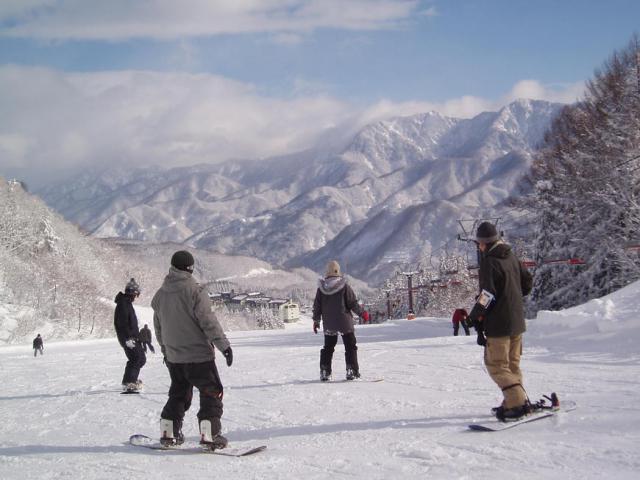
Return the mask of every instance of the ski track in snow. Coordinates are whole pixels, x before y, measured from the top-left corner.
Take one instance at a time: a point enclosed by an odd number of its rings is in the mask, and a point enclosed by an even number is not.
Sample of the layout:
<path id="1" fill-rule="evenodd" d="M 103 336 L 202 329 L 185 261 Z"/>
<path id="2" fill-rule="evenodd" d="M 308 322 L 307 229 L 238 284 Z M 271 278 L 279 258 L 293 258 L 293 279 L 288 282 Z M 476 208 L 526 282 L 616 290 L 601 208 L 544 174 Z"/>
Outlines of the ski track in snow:
<path id="1" fill-rule="evenodd" d="M 339 342 L 334 359 L 334 382 L 326 384 L 316 381 L 322 336 L 312 334 L 309 318 L 282 331 L 230 332 L 235 362 L 229 369 L 218 354 L 218 367 L 225 387 L 223 429 L 232 446 L 268 445 L 268 449 L 251 457 L 233 458 L 175 451 L 162 452 L 128 446 L 126 439 L 135 432 L 157 437 L 159 415 L 166 398 L 170 378 L 159 354 L 150 354 L 140 377 L 145 383 L 145 394 L 128 397 L 117 393 L 126 358 L 115 339 L 78 342 L 45 343 L 45 355 L 34 359 L 29 346 L 0 347 L 0 423 L 0 478 L 5 479 L 224 478 L 229 479 L 300 479 L 351 478 L 374 479 L 452 478 L 465 479 L 557 479 L 635 478 L 640 467 L 640 361 L 611 352 L 604 362 L 598 352 L 578 351 L 559 353 L 546 350 L 543 339 L 529 345 L 526 335 L 522 365 L 527 389 L 533 400 L 552 391 L 579 404 L 575 411 L 499 433 L 470 432 L 465 428 L 469 422 L 488 417 L 488 410 L 499 402 L 500 394 L 483 369 L 481 348 L 475 344 L 475 336 L 452 337 L 449 319 L 423 319 L 357 327 L 361 373 L 368 378 L 384 377 L 383 383 L 342 382 L 344 371 L 343 345 Z M 197 392 L 183 430 L 188 440 L 197 441 Z"/>

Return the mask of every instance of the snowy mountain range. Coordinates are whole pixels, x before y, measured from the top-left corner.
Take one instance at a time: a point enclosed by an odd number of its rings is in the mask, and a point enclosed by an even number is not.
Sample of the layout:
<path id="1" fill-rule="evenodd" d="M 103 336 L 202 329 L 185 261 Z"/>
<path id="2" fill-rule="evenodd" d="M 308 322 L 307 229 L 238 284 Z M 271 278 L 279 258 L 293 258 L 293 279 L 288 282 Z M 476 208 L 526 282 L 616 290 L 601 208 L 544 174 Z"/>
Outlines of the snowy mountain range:
<path id="1" fill-rule="evenodd" d="M 311 150 L 282 157 L 168 169 L 153 167 L 137 168 L 119 167 L 118 171 L 86 172 L 60 183 L 50 185 L 38 192 L 47 203 L 96 237 L 116 237 L 155 242 L 180 242 L 226 254 L 247 255 L 287 267 L 306 266 L 319 271 L 327 259 L 336 258 L 343 262 L 350 274 L 376 284 L 397 266 L 440 250 L 457 248 L 458 218 L 494 217 L 504 213 L 506 201 L 521 193 L 521 179 L 530 166 L 531 156 L 561 104 L 519 99 L 496 112 L 486 112 L 470 119 L 449 118 L 433 112 L 383 121 L 366 126 L 340 151 Z"/>

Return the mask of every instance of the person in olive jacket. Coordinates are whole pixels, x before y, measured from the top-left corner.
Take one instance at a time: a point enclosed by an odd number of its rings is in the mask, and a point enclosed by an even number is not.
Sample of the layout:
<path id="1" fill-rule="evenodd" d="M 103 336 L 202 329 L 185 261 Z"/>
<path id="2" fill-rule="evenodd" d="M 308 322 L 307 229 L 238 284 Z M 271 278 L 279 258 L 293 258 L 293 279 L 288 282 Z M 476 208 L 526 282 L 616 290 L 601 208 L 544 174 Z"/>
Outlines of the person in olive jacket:
<path id="1" fill-rule="evenodd" d="M 216 367 L 214 346 L 222 352 L 229 367 L 233 360 L 231 345 L 211 308 L 211 302 L 205 289 L 196 282 L 192 275 L 194 267 L 194 257 L 187 251 L 178 251 L 171 257 L 171 267 L 162 285 L 153 298 L 151 304 L 154 311 L 154 326 L 156 338 L 164 356 L 171 380 L 168 399 L 161 413 L 161 444 L 174 445 L 183 443 L 182 425 L 184 416 L 191 404 L 193 387 L 199 388 L 200 408 L 197 415 L 201 435 L 200 444 L 210 449 L 224 448 L 228 441 L 220 434 L 223 409 L 223 387 Z"/>
<path id="2" fill-rule="evenodd" d="M 332 368 L 332 358 L 337 341 L 337 337 L 340 333 L 345 347 L 346 379 L 351 380 L 360 377 L 356 340 L 352 311 L 363 318 L 366 323 L 369 319 L 369 315 L 359 304 L 353 291 L 340 271 L 340 266 L 336 260 L 328 262 L 325 278 L 319 278 L 319 286 L 316 293 L 313 308 L 314 334 L 318 332 L 322 319 L 324 335 L 324 345 L 320 353 L 320 381 L 327 381 L 331 378 Z"/>
<path id="3" fill-rule="evenodd" d="M 122 385 L 125 391 L 129 393 L 135 393 L 139 391 L 142 385 L 139 379 L 139 372 L 146 362 L 146 357 L 141 343 L 138 338 L 139 334 L 138 322 L 133 303 L 140 294 L 140 287 L 133 277 L 125 286 L 125 293 L 119 292 L 114 300 L 116 304 L 114 315 L 114 325 L 119 343 L 123 349 L 128 360 L 126 364 L 122 380 Z"/>
<path id="4" fill-rule="evenodd" d="M 520 367 L 520 359 L 522 351 L 522 338 L 526 328 L 524 314 L 524 302 L 523 297 L 530 293 L 532 286 L 532 276 L 514 254 L 510 246 L 501 240 L 495 226 L 489 222 L 482 222 L 476 231 L 476 239 L 481 255 L 479 275 L 480 294 L 470 317 L 478 332 L 478 343 L 485 346 L 484 360 L 488 373 L 503 393 L 503 403 L 494 410 L 498 419 L 504 421 L 514 420 L 528 413 L 529 401 L 523 385 L 523 377 Z"/>

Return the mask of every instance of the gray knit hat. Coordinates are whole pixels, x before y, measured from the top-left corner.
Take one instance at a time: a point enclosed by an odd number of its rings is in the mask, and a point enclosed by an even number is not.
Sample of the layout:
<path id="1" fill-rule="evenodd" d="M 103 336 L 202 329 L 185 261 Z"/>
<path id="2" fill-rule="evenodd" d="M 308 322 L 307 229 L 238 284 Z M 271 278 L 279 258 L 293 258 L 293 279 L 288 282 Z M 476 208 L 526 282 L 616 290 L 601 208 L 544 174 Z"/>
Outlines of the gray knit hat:
<path id="1" fill-rule="evenodd" d="M 476 240 L 483 243 L 487 244 L 495 242 L 499 240 L 499 236 L 496 227 L 492 223 L 485 221 L 480 224 L 477 229 L 476 236 Z"/>
<path id="2" fill-rule="evenodd" d="M 125 287 L 125 293 L 127 294 L 140 295 L 141 289 L 139 285 L 135 280 L 134 278 L 131 278 Z"/>

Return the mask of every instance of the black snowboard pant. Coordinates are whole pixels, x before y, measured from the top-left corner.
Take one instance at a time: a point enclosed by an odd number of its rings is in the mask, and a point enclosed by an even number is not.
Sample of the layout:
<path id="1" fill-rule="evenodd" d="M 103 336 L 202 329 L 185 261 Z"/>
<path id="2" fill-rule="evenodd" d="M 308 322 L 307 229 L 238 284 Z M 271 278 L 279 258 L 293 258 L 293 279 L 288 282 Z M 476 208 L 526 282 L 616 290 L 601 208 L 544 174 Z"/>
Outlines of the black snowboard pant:
<path id="1" fill-rule="evenodd" d="M 174 431 L 176 422 L 180 429 L 186 411 L 190 408 L 193 395 L 193 387 L 198 388 L 200 397 L 200 408 L 197 415 L 198 421 L 207 420 L 211 421 L 213 436 L 217 434 L 221 429 L 220 419 L 223 413 L 223 389 L 216 366 L 215 360 L 199 363 L 171 363 L 166 361 L 171 380 L 171 385 L 169 391 L 169 398 L 162 411 L 161 418 L 174 421 Z"/>
<path id="2" fill-rule="evenodd" d="M 122 381 L 123 384 L 134 383 L 138 380 L 140 369 L 146 364 L 146 356 L 140 342 L 136 342 L 133 349 L 129 348 L 124 345 L 123 348 L 128 360 L 126 364 Z"/>
<path id="3" fill-rule="evenodd" d="M 466 322 L 465 320 L 458 322 L 453 322 L 454 334 L 454 336 L 458 336 L 459 328 L 460 324 L 461 324 L 464 330 L 466 335 L 468 336 L 470 335 L 470 331 L 469 327 Z"/>
<path id="4" fill-rule="evenodd" d="M 350 332 L 342 335 L 342 338 L 345 349 L 345 361 L 347 369 L 352 368 L 355 372 L 359 372 L 359 368 L 357 356 L 357 349 L 355 333 L 354 332 Z M 332 368 L 332 361 L 333 355 L 338 339 L 338 335 L 328 335 L 324 334 L 324 346 L 320 353 L 320 368 L 326 370 L 331 374 Z"/>
<path id="5" fill-rule="evenodd" d="M 147 351 L 147 347 L 153 353 L 155 353 L 155 350 L 151 342 L 145 342 L 147 341 L 143 342 L 142 341 L 143 348 L 145 352 Z"/>

